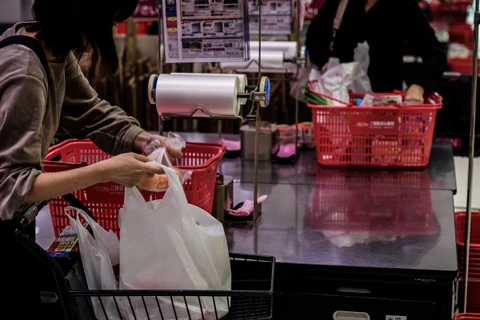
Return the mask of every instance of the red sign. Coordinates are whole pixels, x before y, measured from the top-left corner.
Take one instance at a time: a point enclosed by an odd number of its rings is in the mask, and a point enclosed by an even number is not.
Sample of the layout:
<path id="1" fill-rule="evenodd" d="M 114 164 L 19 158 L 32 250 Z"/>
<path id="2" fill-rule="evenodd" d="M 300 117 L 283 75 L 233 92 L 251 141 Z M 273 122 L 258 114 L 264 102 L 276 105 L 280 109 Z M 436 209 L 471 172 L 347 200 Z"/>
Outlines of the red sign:
<path id="1" fill-rule="evenodd" d="M 133 15 L 134 20 L 135 19 L 141 19 L 156 20 L 158 19 L 158 15 L 157 0 L 139 0 L 138 5 Z"/>
<path id="2" fill-rule="evenodd" d="M 318 13 L 318 12 L 325 2 L 327 0 L 307 0 L 306 3 L 305 7 L 306 7 L 305 17 L 305 21 L 311 21 Z"/>

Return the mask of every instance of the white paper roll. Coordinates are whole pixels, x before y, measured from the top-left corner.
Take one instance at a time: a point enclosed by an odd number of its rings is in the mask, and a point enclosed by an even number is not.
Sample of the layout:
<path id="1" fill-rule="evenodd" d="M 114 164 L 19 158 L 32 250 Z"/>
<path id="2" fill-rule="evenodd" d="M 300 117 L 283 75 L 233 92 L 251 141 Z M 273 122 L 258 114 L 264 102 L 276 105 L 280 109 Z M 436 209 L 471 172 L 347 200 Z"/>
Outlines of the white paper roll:
<path id="1" fill-rule="evenodd" d="M 261 60 L 262 69 L 284 69 L 284 55 L 283 51 L 262 51 Z M 250 72 L 255 72 L 258 68 L 258 64 L 256 63 L 258 60 L 258 51 L 251 50 L 251 60 L 247 61 L 231 62 L 221 62 L 220 65 L 223 70 L 246 70 Z"/>
<path id="2" fill-rule="evenodd" d="M 235 77 L 239 79 L 240 85 L 240 92 L 242 93 L 246 92 L 246 87 L 248 84 L 248 79 L 246 75 L 242 74 L 237 74 L 207 73 L 171 73 L 171 75 L 180 75 L 201 76 L 212 76 L 231 77 Z M 245 105 L 247 101 L 247 99 L 239 99 L 240 105 Z"/>
<path id="3" fill-rule="evenodd" d="M 292 59 L 296 57 L 298 49 L 297 42 L 293 41 L 262 41 L 261 43 L 262 53 L 269 51 L 279 52 L 280 51 L 284 52 L 285 59 Z M 259 45 L 259 41 L 250 41 L 249 44 L 251 52 L 251 58 L 254 58 L 252 51 L 258 52 Z"/>
<path id="4" fill-rule="evenodd" d="M 173 75 L 163 74 L 158 77 L 156 88 L 156 103 L 157 111 L 160 115 L 165 114 L 192 114 L 200 105 L 206 112 L 217 115 L 237 116 L 241 107 L 237 96 L 241 89 L 240 83 L 237 77 L 209 76 L 191 76 L 191 74 L 181 75 Z"/>

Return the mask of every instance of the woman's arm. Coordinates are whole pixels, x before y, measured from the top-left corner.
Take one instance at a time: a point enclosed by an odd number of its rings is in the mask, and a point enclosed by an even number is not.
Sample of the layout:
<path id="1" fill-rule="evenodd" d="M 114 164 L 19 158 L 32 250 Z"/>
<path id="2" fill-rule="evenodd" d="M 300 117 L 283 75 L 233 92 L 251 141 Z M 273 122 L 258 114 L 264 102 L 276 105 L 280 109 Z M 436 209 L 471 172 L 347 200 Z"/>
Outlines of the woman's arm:
<path id="1" fill-rule="evenodd" d="M 97 169 L 94 165 L 81 168 L 61 172 L 49 173 L 43 173 L 37 176 L 33 182 L 31 188 L 28 193 L 25 200 L 26 203 L 31 203 L 55 198 L 79 190 L 83 189 L 98 183 L 105 182 L 97 172 Z"/>
<path id="2" fill-rule="evenodd" d="M 420 87 L 428 94 L 437 89 L 446 67 L 446 53 L 444 48 L 438 40 L 425 14 L 419 6 L 418 1 L 414 0 L 408 0 L 407 12 L 405 21 L 407 41 L 412 45 L 413 49 L 422 59 L 423 63 L 419 65 L 419 71 L 411 77 L 411 81 L 407 84 L 413 88 Z"/>
<path id="3" fill-rule="evenodd" d="M 332 38 L 333 21 L 335 16 L 339 1 L 337 0 L 327 0 L 312 21 L 308 29 L 306 37 L 306 47 L 308 54 L 308 59 L 316 66 L 320 69 L 327 63 L 330 57 L 330 45 Z"/>
<path id="4" fill-rule="evenodd" d="M 29 203 L 51 199 L 101 183 L 112 181 L 128 187 L 132 187 L 139 184 L 143 180 L 150 178 L 155 174 L 162 174 L 163 170 L 159 167 L 146 164 L 151 161 L 148 157 L 131 153 L 129 154 L 123 154 L 107 160 L 85 167 L 61 172 L 49 173 L 43 173 L 37 176 L 33 182 L 31 188 L 26 197 L 25 202 Z"/>
<path id="5" fill-rule="evenodd" d="M 112 181 L 130 187 L 137 184 L 142 180 L 163 172 L 159 167 L 149 165 L 145 163 L 151 161 L 146 157 L 135 154 L 124 154 L 91 166 L 70 171 L 54 173 L 42 173 L 42 167 L 43 159 L 53 137 L 50 130 L 44 130 L 44 122 L 47 117 L 53 116 L 56 111 L 47 109 L 47 81 L 45 72 L 38 61 L 35 53 L 22 47 L 10 48 L 1 52 L 0 67 L 0 206 L 0 220 L 10 220 L 24 203 L 50 199 L 101 182 Z"/>

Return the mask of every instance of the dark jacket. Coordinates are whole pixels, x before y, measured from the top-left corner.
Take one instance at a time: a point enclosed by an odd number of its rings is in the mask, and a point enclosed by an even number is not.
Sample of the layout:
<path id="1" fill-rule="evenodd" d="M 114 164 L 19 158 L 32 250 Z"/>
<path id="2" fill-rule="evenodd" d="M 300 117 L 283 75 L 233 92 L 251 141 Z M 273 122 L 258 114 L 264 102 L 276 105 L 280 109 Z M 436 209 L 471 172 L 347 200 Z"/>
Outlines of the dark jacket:
<path id="1" fill-rule="evenodd" d="M 346 9 L 341 26 L 336 36 L 332 55 L 329 49 L 332 36 L 333 21 L 339 4 L 339 0 L 327 0 L 322 8 L 312 22 L 307 32 L 306 45 L 310 60 L 317 66 L 321 68 L 328 60 L 330 56 L 337 57 L 343 62 L 353 62 L 354 49 L 359 42 L 367 41 L 370 47 L 370 66 L 368 72 L 374 92 L 391 92 L 395 90 L 401 90 L 404 80 L 408 78 L 407 85 L 416 84 L 422 86 L 427 93 L 436 90 L 446 67 L 446 54 L 443 47 L 439 42 L 425 15 L 419 6 L 417 0 L 381 0 L 366 13 L 364 7 L 366 1 L 358 0 L 350 0 Z M 403 65 L 403 50 L 406 42 L 424 62 L 413 74 L 405 75 Z"/>

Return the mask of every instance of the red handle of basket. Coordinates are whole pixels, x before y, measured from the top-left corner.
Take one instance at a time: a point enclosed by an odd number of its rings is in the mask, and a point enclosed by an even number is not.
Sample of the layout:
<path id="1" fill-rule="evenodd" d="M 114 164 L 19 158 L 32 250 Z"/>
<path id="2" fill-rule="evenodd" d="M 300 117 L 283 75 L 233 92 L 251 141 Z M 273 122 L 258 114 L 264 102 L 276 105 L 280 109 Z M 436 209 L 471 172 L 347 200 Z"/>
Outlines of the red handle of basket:
<path id="1" fill-rule="evenodd" d="M 73 143 L 80 142 L 91 141 L 87 139 L 86 140 L 70 139 L 69 139 L 60 143 L 49 148 L 48 152 L 45 158 L 46 161 L 49 161 L 54 158 L 60 155 L 62 150 L 65 146 Z"/>
<path id="2" fill-rule="evenodd" d="M 425 108 L 425 107 L 438 109 L 442 109 L 443 98 L 437 93 L 433 93 L 425 100 L 430 100 L 434 103 L 405 104 L 400 104 L 399 107 L 406 108 Z M 348 103 L 331 97 L 314 90 L 312 84 L 318 82 L 317 80 L 310 81 L 308 84 L 310 91 L 314 93 L 325 98 L 342 104 L 348 107 L 353 107 L 353 103 Z M 396 90 L 392 93 L 396 94 L 400 94 L 404 95 L 406 93 L 402 91 Z M 399 108 L 395 106 L 385 106 L 384 108 L 393 108 Z"/>
<path id="3" fill-rule="evenodd" d="M 195 166 L 196 169 L 203 169 L 209 167 L 214 163 L 218 162 L 222 158 L 226 151 L 226 146 L 224 145 L 216 144 L 198 143 L 194 143 L 195 145 L 212 146 L 219 147 L 217 154 L 216 154 L 202 165 Z M 191 169 L 191 167 L 185 166 L 178 166 L 178 168 L 183 169 Z M 187 145 L 190 144 L 187 141 Z"/>

